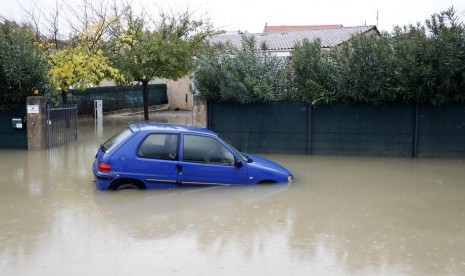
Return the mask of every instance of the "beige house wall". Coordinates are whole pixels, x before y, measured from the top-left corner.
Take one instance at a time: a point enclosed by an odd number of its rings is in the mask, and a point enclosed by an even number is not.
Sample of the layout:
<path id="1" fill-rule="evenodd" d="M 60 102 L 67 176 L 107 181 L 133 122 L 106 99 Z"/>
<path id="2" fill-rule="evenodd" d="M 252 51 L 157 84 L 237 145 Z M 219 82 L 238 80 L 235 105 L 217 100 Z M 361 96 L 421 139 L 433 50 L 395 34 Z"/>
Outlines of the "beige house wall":
<path id="1" fill-rule="evenodd" d="M 176 81 L 164 79 L 156 79 L 150 82 L 152 84 L 159 84 L 163 83 L 167 85 L 167 91 L 169 106 L 170 109 L 192 110 L 193 102 L 193 96 L 191 92 L 190 93 L 190 88 L 192 81 L 189 77 L 185 77 Z"/>

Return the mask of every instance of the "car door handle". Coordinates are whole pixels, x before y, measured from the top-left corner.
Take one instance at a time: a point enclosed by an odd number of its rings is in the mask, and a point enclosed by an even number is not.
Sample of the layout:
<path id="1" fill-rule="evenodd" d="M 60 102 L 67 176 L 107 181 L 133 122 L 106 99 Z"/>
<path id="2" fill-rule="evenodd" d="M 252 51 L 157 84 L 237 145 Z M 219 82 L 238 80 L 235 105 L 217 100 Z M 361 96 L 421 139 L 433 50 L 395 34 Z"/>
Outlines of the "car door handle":
<path id="1" fill-rule="evenodd" d="M 177 165 L 177 169 L 178 173 L 182 174 L 182 166 L 181 165 Z"/>

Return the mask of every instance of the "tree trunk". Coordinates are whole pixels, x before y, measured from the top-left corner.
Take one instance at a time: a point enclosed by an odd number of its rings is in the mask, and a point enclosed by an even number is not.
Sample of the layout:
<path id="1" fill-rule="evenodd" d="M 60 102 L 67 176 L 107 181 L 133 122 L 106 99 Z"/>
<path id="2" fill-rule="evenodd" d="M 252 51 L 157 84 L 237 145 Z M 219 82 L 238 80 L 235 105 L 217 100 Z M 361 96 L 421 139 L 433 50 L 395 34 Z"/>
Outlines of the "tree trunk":
<path id="1" fill-rule="evenodd" d="M 62 102 L 63 106 L 64 105 L 68 104 L 67 99 L 67 91 L 63 90 L 61 92 Z"/>
<path id="2" fill-rule="evenodd" d="M 145 80 L 142 80 L 143 89 L 143 93 L 144 109 L 144 120 L 147 121 L 149 120 L 148 108 L 149 102 L 148 80 L 144 79 Z"/>

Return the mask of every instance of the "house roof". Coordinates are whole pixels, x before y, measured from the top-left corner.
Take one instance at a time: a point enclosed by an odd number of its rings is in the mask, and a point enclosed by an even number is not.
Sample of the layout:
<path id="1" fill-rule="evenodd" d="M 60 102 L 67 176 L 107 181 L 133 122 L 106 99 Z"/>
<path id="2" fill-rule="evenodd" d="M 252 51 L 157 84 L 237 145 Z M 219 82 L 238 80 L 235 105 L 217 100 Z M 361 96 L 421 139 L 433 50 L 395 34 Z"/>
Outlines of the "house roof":
<path id="1" fill-rule="evenodd" d="M 342 24 L 338 24 L 336 25 L 307 25 L 289 26 L 285 25 L 273 26 L 265 25 L 264 32 L 263 30 L 264 33 L 273 32 L 282 32 L 300 30 L 321 29 L 327 29 L 342 28 L 343 26 Z"/>
<path id="2" fill-rule="evenodd" d="M 247 34 L 255 37 L 258 46 L 265 42 L 271 51 L 288 51 L 294 49 L 295 44 L 306 39 L 313 41 L 319 38 L 321 41 L 321 46 L 324 48 L 332 47 L 340 45 L 344 42 L 350 40 L 355 35 L 363 34 L 372 31 L 374 31 L 379 34 L 379 32 L 375 26 L 357 26 L 353 27 L 345 27 L 301 30 L 281 32 Z M 225 43 L 229 41 L 235 47 L 240 48 L 242 41 L 242 35 L 237 34 L 235 35 L 225 35 L 213 37 L 209 40 L 213 43 Z"/>

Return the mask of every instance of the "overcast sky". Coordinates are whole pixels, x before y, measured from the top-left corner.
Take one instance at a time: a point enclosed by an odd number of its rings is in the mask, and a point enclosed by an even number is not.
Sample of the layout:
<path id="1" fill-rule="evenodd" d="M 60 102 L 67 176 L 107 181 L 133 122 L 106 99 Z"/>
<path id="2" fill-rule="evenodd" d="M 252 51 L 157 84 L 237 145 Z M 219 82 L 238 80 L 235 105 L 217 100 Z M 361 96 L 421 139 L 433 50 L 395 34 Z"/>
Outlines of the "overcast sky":
<path id="1" fill-rule="evenodd" d="M 465 0 L 386 0 L 382 1 L 376 0 L 306 0 L 284 0 L 280 1 L 272 0 L 132 0 L 134 7 L 144 6 L 149 10 L 153 9 L 155 14 L 158 6 L 164 9 L 182 10 L 187 7 L 199 16 L 206 16 L 211 19 L 216 28 L 229 31 L 241 30 L 253 33 L 262 32 L 265 25 L 310 25 L 341 24 L 345 26 L 376 25 L 380 31 L 391 31 L 394 25 L 402 26 L 412 23 L 423 22 L 433 14 L 447 9 L 453 5 L 463 21 L 465 10 Z M 0 15 L 11 18 L 21 19 L 21 5 L 28 7 L 35 1 L 43 10 L 55 5 L 56 0 L 0 0 Z M 80 0 L 68 0 L 68 2 L 83 2 Z"/>

